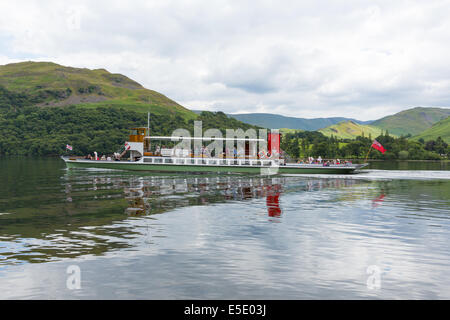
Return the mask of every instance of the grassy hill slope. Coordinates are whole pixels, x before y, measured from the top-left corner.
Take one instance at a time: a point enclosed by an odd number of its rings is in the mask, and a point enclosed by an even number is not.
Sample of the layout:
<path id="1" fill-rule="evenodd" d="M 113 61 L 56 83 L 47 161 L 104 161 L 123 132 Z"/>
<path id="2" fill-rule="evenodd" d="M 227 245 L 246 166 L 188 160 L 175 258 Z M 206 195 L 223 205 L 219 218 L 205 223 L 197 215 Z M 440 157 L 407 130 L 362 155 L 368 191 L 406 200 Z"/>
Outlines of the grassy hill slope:
<path id="1" fill-rule="evenodd" d="M 0 66 L 0 86 L 12 93 L 25 95 L 32 105 L 43 106 L 58 106 L 77 105 L 88 108 L 93 108 L 101 106 L 113 106 L 139 112 L 145 112 L 149 111 L 155 114 L 177 114 L 186 119 L 196 118 L 196 114 L 158 92 L 144 88 L 143 86 L 123 75 L 110 73 L 104 69 L 98 69 L 92 70 L 84 68 L 75 68 L 62 66 L 51 62 L 21 62 Z"/>
<path id="2" fill-rule="evenodd" d="M 403 111 L 393 115 L 385 117 L 373 122 L 372 125 L 387 130 L 391 133 L 397 135 L 405 135 L 410 134 L 414 136 L 419 134 L 430 127 L 435 123 L 450 116 L 450 108 L 428 108 L 418 107 Z"/>
<path id="3" fill-rule="evenodd" d="M 382 129 L 376 127 L 371 125 L 364 125 L 356 123 L 352 121 L 343 121 L 339 123 L 319 130 L 317 130 L 326 136 L 331 137 L 332 135 L 339 138 L 346 139 L 355 139 L 356 137 L 364 135 L 367 138 L 370 134 L 374 138 L 378 136 L 382 133 Z"/>
<path id="4" fill-rule="evenodd" d="M 430 128 L 422 132 L 418 135 L 413 137 L 412 139 L 414 140 L 418 140 L 421 138 L 425 140 L 425 141 L 434 140 L 438 137 L 440 136 L 445 142 L 450 144 L 450 117 L 448 117 L 436 123 Z"/>

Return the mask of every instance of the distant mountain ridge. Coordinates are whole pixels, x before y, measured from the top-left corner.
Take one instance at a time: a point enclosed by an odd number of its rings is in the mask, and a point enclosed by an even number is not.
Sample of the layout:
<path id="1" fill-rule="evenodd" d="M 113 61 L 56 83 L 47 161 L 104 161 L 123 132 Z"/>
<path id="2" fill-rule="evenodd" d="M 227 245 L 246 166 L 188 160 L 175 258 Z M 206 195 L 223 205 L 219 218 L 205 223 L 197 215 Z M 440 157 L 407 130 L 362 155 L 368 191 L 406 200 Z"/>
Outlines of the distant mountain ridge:
<path id="1" fill-rule="evenodd" d="M 333 135 L 351 139 L 355 138 L 363 132 L 367 137 L 370 132 L 375 138 L 376 133 L 383 131 L 395 136 L 416 136 L 428 129 L 438 122 L 445 119 L 450 116 L 450 108 L 420 107 L 414 107 L 377 120 L 365 121 L 342 117 L 319 118 L 311 119 L 288 117 L 280 115 L 263 113 L 237 114 L 227 114 L 243 122 L 268 128 L 282 128 L 300 130 L 319 131 L 327 135 Z M 444 129 L 435 130 L 425 133 L 428 135 L 438 132 L 445 132 L 445 126 L 448 125 L 445 121 L 442 125 Z"/>
<path id="2" fill-rule="evenodd" d="M 260 126 L 271 129 L 286 128 L 313 131 L 333 125 L 343 121 L 347 121 L 349 120 L 357 123 L 366 124 L 370 123 L 372 121 L 362 121 L 354 119 L 342 117 L 318 118 L 314 118 L 310 119 L 304 118 L 289 117 L 280 115 L 265 113 L 251 113 L 249 114 L 227 114 L 230 116 L 244 122 L 251 124 Z"/>

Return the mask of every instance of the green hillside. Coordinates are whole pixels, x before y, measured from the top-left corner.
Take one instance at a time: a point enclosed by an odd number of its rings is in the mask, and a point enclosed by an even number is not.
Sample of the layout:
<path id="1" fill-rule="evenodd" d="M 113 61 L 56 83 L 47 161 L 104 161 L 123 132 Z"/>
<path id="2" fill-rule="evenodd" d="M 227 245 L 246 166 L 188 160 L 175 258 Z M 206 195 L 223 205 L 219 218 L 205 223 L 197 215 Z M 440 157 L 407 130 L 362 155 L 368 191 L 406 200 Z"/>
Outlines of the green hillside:
<path id="1" fill-rule="evenodd" d="M 358 124 L 352 121 L 343 121 L 339 123 L 319 130 L 317 130 L 326 136 L 330 137 L 332 136 L 343 139 L 354 139 L 359 136 L 369 137 L 370 134 L 374 138 L 378 136 L 382 133 L 382 129 L 376 127 L 371 125 L 366 125 Z"/>
<path id="2" fill-rule="evenodd" d="M 282 128 L 281 129 L 280 127 L 279 132 L 283 134 L 294 133 L 301 132 L 305 130 L 298 129 Z"/>
<path id="3" fill-rule="evenodd" d="M 194 120 L 203 121 L 203 128 L 235 129 L 240 128 L 244 130 L 255 127 L 232 118 L 221 112 L 204 112 L 197 114 L 187 109 L 158 92 L 146 89 L 136 82 L 120 74 L 112 74 L 103 69 L 92 70 L 67 67 L 48 62 L 24 62 L 0 66 L 0 155 L 56 155 L 64 153 L 66 144 L 72 145 L 74 154 L 86 154 L 95 150 L 102 153 L 110 153 L 121 149 L 131 127 L 147 125 L 147 111 L 152 112 L 151 130 L 154 135 L 170 135 L 173 130 L 180 128 L 192 129 Z"/>
<path id="4" fill-rule="evenodd" d="M 429 128 L 435 123 L 450 116 L 450 108 L 428 108 L 418 107 L 403 111 L 393 115 L 382 118 L 372 123 L 372 125 L 389 131 L 389 133 L 400 135 L 406 135 L 410 134 L 413 136 L 417 135 Z"/>
<path id="5" fill-rule="evenodd" d="M 412 140 L 418 140 L 422 138 L 425 141 L 434 140 L 440 137 L 447 143 L 450 144 L 450 117 L 448 117 L 436 123 L 430 128 L 422 132 L 418 135 L 413 137 Z"/>
<path id="6" fill-rule="evenodd" d="M 137 112 L 150 112 L 161 115 L 168 114 L 179 115 L 186 119 L 196 118 L 196 114 L 156 91 L 146 89 L 136 82 L 123 75 L 110 73 L 104 69 L 98 69 L 94 70 L 68 67 L 49 62 L 23 62 L 0 66 L 0 87 L 3 91 L 24 96 L 29 105 L 35 105 L 43 107 L 50 106 L 58 106 L 77 105 L 89 108 L 114 106 Z"/>

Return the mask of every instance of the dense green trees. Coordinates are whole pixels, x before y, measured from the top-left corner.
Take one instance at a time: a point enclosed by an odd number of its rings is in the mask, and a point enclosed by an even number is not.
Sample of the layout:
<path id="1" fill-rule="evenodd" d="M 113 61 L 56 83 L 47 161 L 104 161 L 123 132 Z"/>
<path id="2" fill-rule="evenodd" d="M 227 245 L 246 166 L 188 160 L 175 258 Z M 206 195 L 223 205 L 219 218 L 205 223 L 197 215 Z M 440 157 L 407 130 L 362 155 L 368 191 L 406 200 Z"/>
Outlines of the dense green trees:
<path id="1" fill-rule="evenodd" d="M 129 133 L 129 129 L 134 127 L 147 126 L 147 115 L 145 114 L 112 107 L 101 107 L 94 109 L 87 109 L 74 106 L 70 107 L 29 107 L 11 108 L 5 107 L 0 109 L 0 155 L 57 155 L 65 153 L 66 144 L 72 145 L 74 154 L 82 155 L 96 151 L 100 154 L 110 154 L 121 149 Z M 172 131 L 178 128 L 185 128 L 193 132 L 193 121 L 186 122 L 183 118 L 177 115 L 169 116 L 151 115 L 151 129 L 152 135 L 171 135 Z M 252 126 L 243 124 L 239 121 L 228 117 L 222 113 L 203 112 L 197 119 L 203 121 L 203 128 L 242 128 L 246 130 Z M 18 97 L 12 97 L 16 104 Z"/>
<path id="2" fill-rule="evenodd" d="M 334 137 L 328 138 L 317 132 L 298 132 L 294 133 L 288 133 L 283 136 L 281 148 L 294 158 L 306 158 L 310 156 L 326 158 L 330 159 L 337 158 L 344 158 L 363 159 L 366 157 L 373 140 L 370 135 L 368 138 L 360 136 L 353 140 L 344 139 L 340 140 Z M 389 160 L 399 159 L 404 160 L 408 159 L 421 160 L 435 160 L 444 159 L 450 152 L 449 146 L 441 138 L 437 138 L 436 141 L 410 141 L 406 137 L 394 138 L 387 131 L 382 135 L 375 138 L 384 146 L 387 151 L 383 154 L 374 149 L 370 151 L 369 158 Z"/>

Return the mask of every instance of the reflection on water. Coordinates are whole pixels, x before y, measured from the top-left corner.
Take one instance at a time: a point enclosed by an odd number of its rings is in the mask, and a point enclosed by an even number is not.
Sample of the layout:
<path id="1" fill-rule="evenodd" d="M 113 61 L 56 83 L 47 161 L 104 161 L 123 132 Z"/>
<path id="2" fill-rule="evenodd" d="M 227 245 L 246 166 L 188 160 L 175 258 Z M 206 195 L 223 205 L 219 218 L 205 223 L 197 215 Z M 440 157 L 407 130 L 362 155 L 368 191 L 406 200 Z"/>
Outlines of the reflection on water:
<path id="1" fill-rule="evenodd" d="M 129 201 L 130 206 L 124 211 L 130 215 L 147 215 L 164 212 L 178 207 L 182 207 L 194 205 L 211 204 L 216 202 L 233 201 L 242 201 L 252 199 L 267 198 L 269 216 L 273 206 L 278 207 L 279 213 L 279 196 L 282 190 L 282 184 L 285 179 L 273 179 L 248 177 L 244 178 L 230 177 L 207 177 L 161 178 L 149 177 L 151 178 L 140 177 L 134 181 L 130 181 L 130 187 L 124 187 L 125 198 Z"/>
<path id="2" fill-rule="evenodd" d="M 66 170 L 60 160 L 42 159 L 37 161 L 23 160 L 0 160 L 0 288 L 0 298 L 185 298 L 257 298 L 270 299 L 333 298 L 450 298 L 450 251 L 448 247 L 450 224 L 450 171 L 399 171 L 369 170 L 357 175 L 339 176 L 323 175 L 270 177 L 238 175 L 161 175 L 102 170 Z M 84 290 L 74 292 L 66 289 L 66 267 L 74 264 L 81 266 Z M 366 287 L 367 267 L 376 264 L 382 271 L 382 288 L 376 292 Z"/>
<path id="3" fill-rule="evenodd" d="M 382 203 L 386 195 L 383 193 L 382 192 L 379 196 L 372 200 L 372 206 L 373 208 L 381 206 Z"/>

